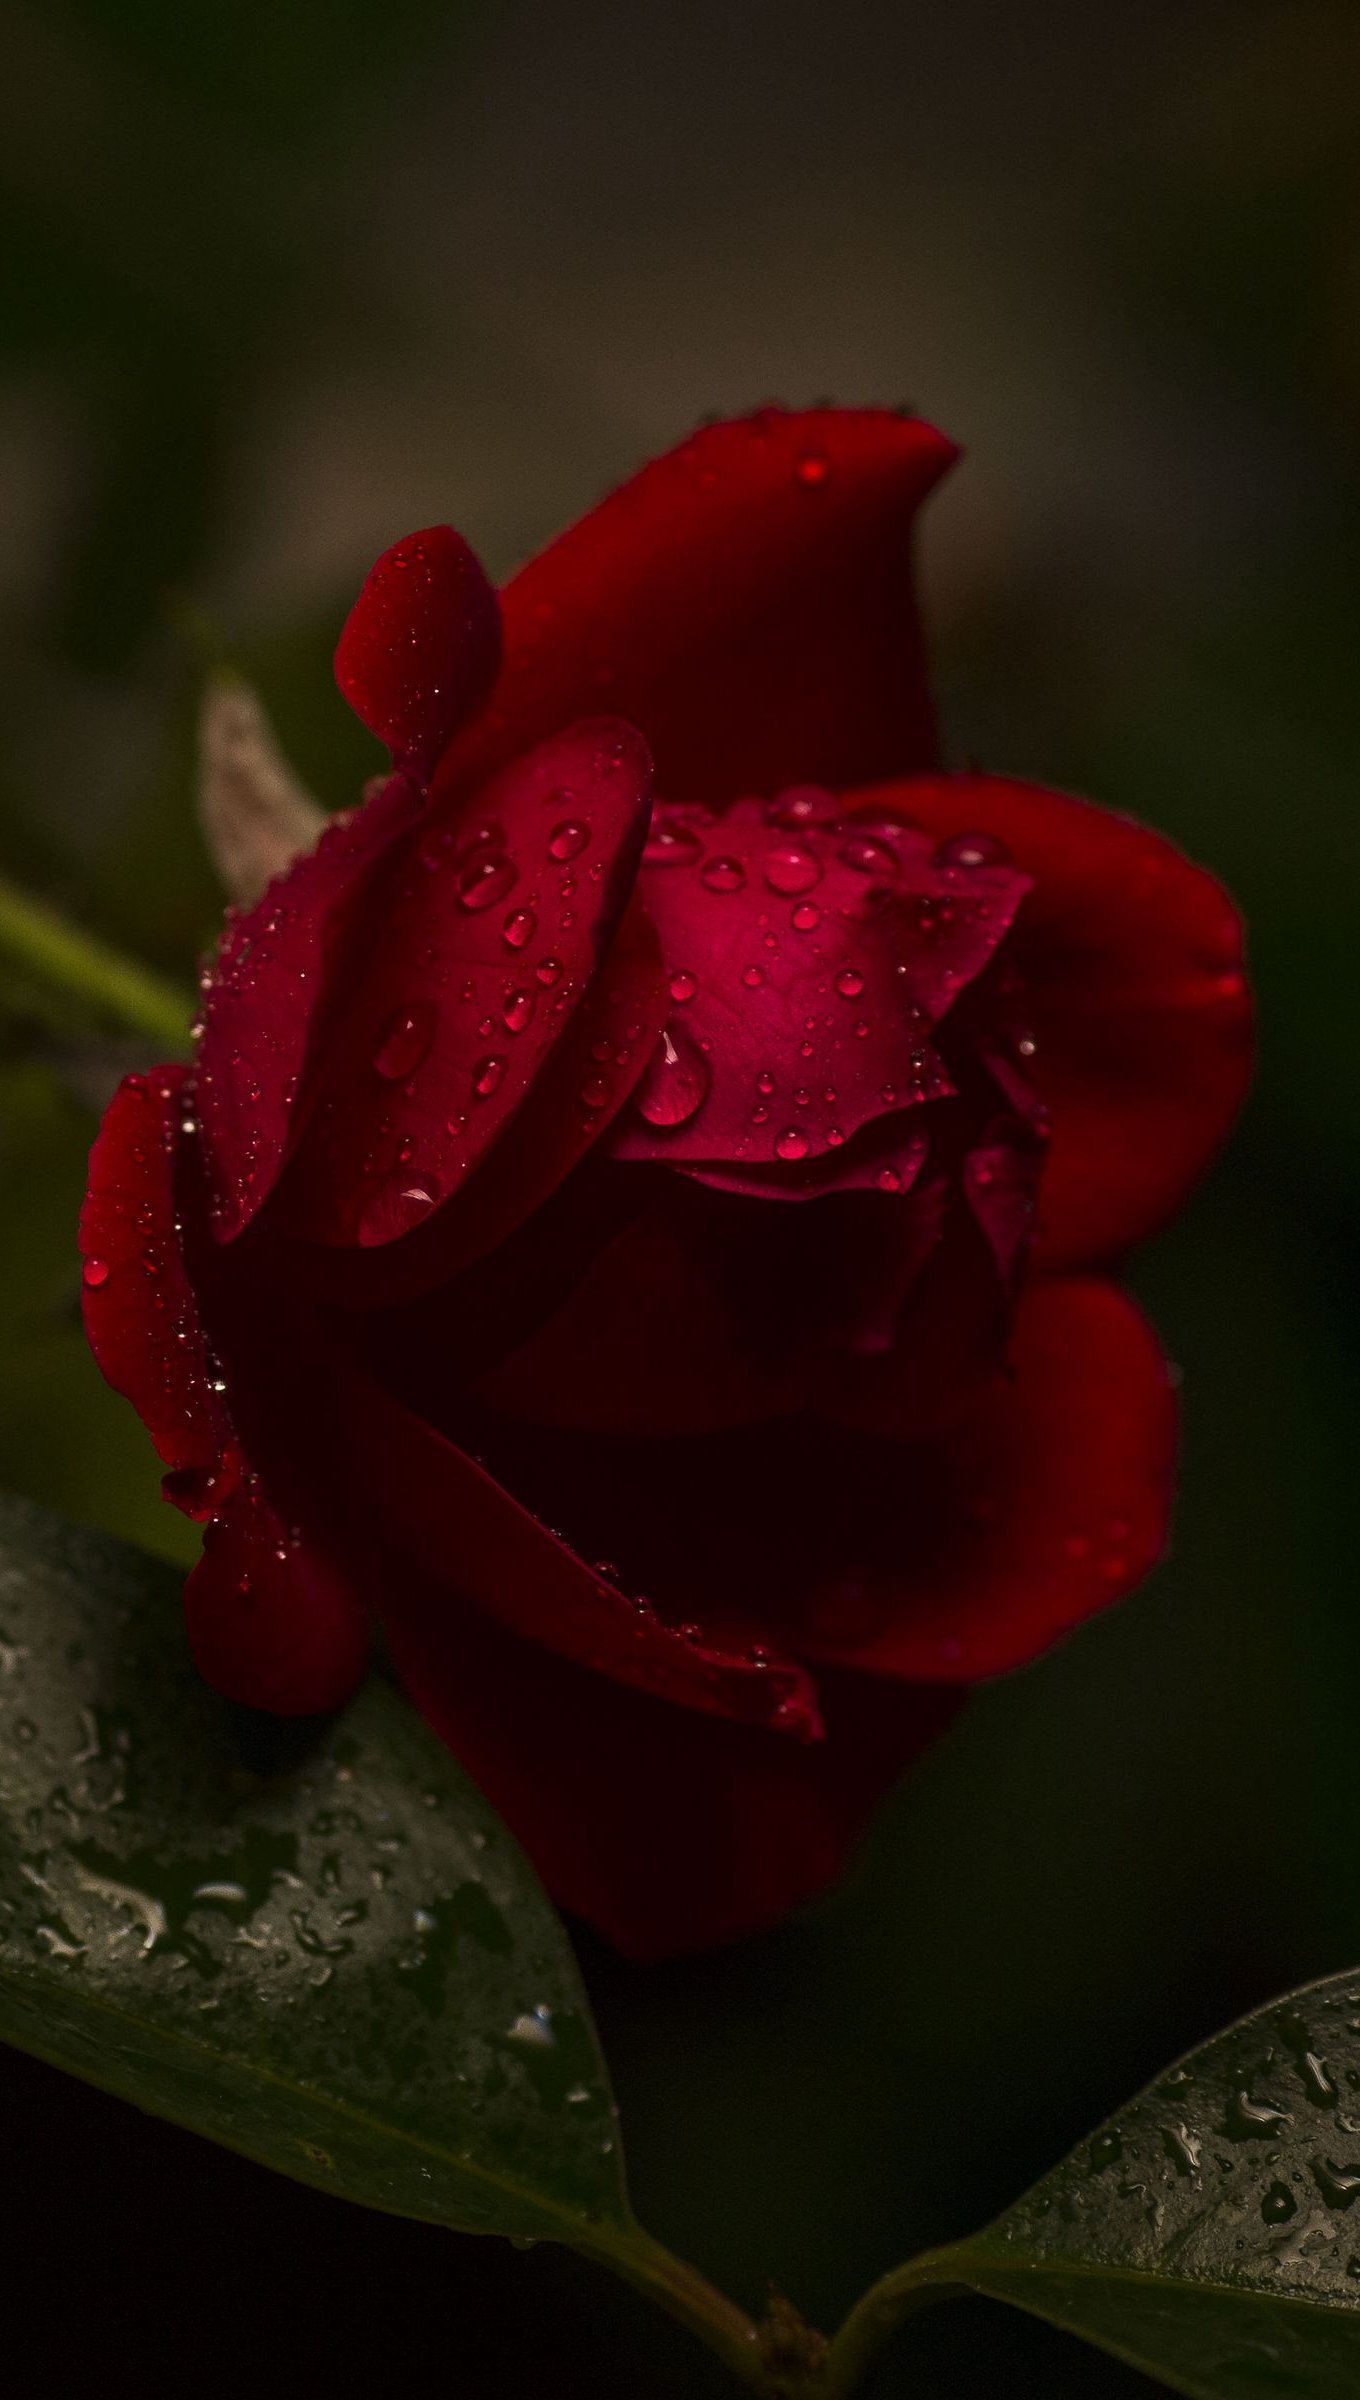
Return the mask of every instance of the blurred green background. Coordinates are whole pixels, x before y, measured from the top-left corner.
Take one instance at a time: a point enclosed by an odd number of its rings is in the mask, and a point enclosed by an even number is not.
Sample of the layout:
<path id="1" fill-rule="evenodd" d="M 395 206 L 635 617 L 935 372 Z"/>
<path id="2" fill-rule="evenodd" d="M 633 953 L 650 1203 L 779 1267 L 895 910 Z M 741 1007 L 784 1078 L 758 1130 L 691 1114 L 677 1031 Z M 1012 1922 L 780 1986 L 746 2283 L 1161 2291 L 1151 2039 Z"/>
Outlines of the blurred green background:
<path id="1" fill-rule="evenodd" d="M 988 1692 L 885 1814 L 843 1890 L 797 1923 L 741 1950 L 641 1974 L 582 1941 L 647 2223 L 751 2305 L 769 2274 L 823 2323 L 904 2252 L 982 2221 L 1175 2051 L 1277 1988 L 1360 1959 L 1360 1639 L 1356 1616 L 1360 1123 L 1360 15 L 1322 0 L 956 0 L 944 11 L 893 0 L 700 0 L 639 10 L 630 0 L 217 0 L 10 0 L 0 124 L 0 868 L 186 983 L 217 906 L 190 812 L 195 608 L 256 675 L 296 760 L 331 805 L 349 803 L 372 757 L 330 688 L 328 650 L 365 565 L 399 532 L 450 517 L 501 572 L 699 416 L 779 398 L 913 401 L 969 450 L 923 533 L 923 570 L 952 753 L 1090 792 L 1164 826 L 1227 878 L 1247 910 L 1263 1021 L 1262 1074 L 1243 1134 L 1182 1223 L 1139 1261 L 1136 1278 L 1185 1374 L 1186 1460 L 1174 1558 L 1140 1597 L 1030 1672 Z M 470 2400 L 716 2400 L 723 2378 L 686 2341 L 583 2267 L 358 2216 L 10 2058 L 0 2073 L 22 2221 L 7 2232 L 7 2359 L 136 2358 L 154 2388 L 434 2386 Z M 0 1482 L 184 1556 L 138 1425 L 100 1383 L 79 1337 L 73 1232 L 95 1104 L 126 1049 L 90 1039 L 11 978 L 0 989 Z M 921 2319 L 883 2361 L 876 2400 L 1134 2400 L 1142 2379 L 977 2302 Z"/>

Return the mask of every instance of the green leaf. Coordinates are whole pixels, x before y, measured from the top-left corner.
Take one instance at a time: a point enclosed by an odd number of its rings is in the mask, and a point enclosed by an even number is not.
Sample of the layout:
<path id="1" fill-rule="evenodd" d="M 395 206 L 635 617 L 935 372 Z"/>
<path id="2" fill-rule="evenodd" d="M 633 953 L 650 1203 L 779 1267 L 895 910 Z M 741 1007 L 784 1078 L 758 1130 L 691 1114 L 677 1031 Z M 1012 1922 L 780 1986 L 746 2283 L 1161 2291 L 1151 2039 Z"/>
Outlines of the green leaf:
<path id="1" fill-rule="evenodd" d="M 1195 2400 L 1345 2400 L 1360 2384 L 1360 1970 L 1307 1987 L 1243 2020 L 1184 2058 L 1098 2131 L 982 2234 L 909 2263 L 861 2302 L 833 2346 L 827 2396 L 854 2390 L 872 2353 L 898 2318 L 927 2299 L 967 2288 L 1005 2301 L 1087 2340 Z"/>
<path id="2" fill-rule="evenodd" d="M 257 1719 L 208 1693 L 186 1659 L 175 1570 L 108 1540 L 73 1532 L 25 1503 L 0 1500 L 0 2035 L 51 2062 L 311 2184 L 388 2211 L 476 2231 L 575 2241 L 590 2249 L 629 2224 L 609 2082 L 565 1935 L 524 1858 L 483 1799 L 398 1693 L 376 1679 L 323 1731 Z"/>
<path id="3" fill-rule="evenodd" d="M 396 1690 L 376 1678 L 325 1726 L 258 1717 L 212 1695 L 190 1666 L 181 1626 L 179 1573 L 163 1561 L 0 1494 L 0 2038 L 310 2185 L 368 2206 L 462 2230 L 565 2243 L 611 2267 L 706 2341 L 743 2381 L 766 2388 L 757 2327 L 632 2219 L 609 2080 L 566 1934 L 524 1857 L 480 1793 Z"/>

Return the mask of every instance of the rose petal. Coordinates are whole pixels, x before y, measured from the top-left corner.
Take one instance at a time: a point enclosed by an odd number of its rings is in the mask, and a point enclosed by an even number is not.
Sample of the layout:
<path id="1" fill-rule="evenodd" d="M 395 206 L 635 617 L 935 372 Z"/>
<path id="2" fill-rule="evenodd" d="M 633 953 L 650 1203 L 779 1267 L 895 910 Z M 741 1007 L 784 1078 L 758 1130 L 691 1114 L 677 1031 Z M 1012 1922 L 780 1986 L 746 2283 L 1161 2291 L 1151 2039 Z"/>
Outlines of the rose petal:
<path id="1" fill-rule="evenodd" d="M 203 1556 L 187 1580 L 184 1597 L 186 1628 L 195 1662 L 206 1680 L 229 1699 L 285 1715 L 316 1713 L 340 1705 L 361 1680 L 370 1654 L 366 1613 L 343 1575 L 336 1571 L 298 1531 L 285 1527 L 253 1475 L 230 1498 L 205 1531 Z"/>
<path id="2" fill-rule="evenodd" d="M 814 1351 L 801 1341 L 782 1355 L 743 1317 L 732 1289 L 734 1266 L 717 1228 L 677 1222 L 676 1210 L 662 1201 L 647 1210 L 595 1253 L 560 1307 L 474 1387 L 478 1404 L 541 1424 L 658 1436 L 734 1425 L 786 1412 L 806 1397 Z"/>
<path id="3" fill-rule="evenodd" d="M 1039 1283 L 1020 1304 L 1009 1375 L 992 1381 L 950 1433 L 914 1448 L 862 1437 L 848 1459 L 842 1500 L 851 1523 L 860 1501 L 860 1552 L 810 1582 L 800 1610 L 806 1652 L 874 1674 L 966 1682 L 1008 1671 L 1034 1658 L 1083 1619 L 1133 1589 L 1163 1554 L 1174 1479 L 1176 1411 L 1169 1373 L 1154 1334 L 1134 1304 L 1115 1285 L 1093 1277 Z"/>
<path id="4" fill-rule="evenodd" d="M 92 1350 L 106 1380 L 135 1406 L 167 1467 L 164 1495 L 191 1517 L 204 1518 L 221 1505 L 239 1479 L 242 1462 L 181 1246 L 175 1188 L 176 1154 L 193 1135 L 182 1131 L 189 1072 L 180 1065 L 126 1078 L 109 1106 L 91 1154 L 89 1185 L 80 1221 L 85 1326 Z"/>
<path id="5" fill-rule="evenodd" d="M 624 1954 L 644 1961 L 664 1958 L 756 1933 L 833 1882 L 876 1803 L 957 1711 L 959 1695 L 941 1686 L 905 1690 L 834 1672 L 828 1679 L 830 1740 L 809 1747 L 673 1707 L 517 1641 L 474 1611 L 454 1612 L 431 1594 L 390 1621 L 392 1656 L 412 1698 L 522 1842 L 558 1904 L 587 1918 Z"/>
<path id="6" fill-rule="evenodd" d="M 731 1611 L 718 1634 L 667 1623 L 646 1597 L 632 1593 L 580 1556 L 477 1460 L 336 1353 L 324 1366 L 325 1388 L 316 1399 L 325 1475 L 364 1493 L 361 1512 L 379 1512 L 374 1530 L 383 1556 L 425 1579 L 461 1596 L 511 1632 L 624 1685 L 647 1690 L 685 1709 L 770 1727 L 803 1741 L 821 1738 L 816 1690 L 806 1672 L 768 1644 L 757 1647 Z M 379 1604 L 383 1617 L 406 1606 L 389 1569 Z"/>
<path id="7" fill-rule="evenodd" d="M 347 1307 L 387 1306 L 410 1301 L 448 1285 L 542 1209 L 622 1108 L 660 1032 L 669 1001 L 655 930 L 635 895 L 596 976 L 522 1105 L 482 1162 L 451 1200 L 402 1239 L 377 1248 L 337 1250 L 299 1243 L 292 1264 L 310 1289 Z"/>
<path id="8" fill-rule="evenodd" d="M 624 485 L 514 577 L 501 595 L 506 659 L 488 709 L 441 764 L 436 789 L 473 791 L 488 772 L 580 713 L 605 707 L 643 727 L 656 758 L 659 788 L 667 797 L 724 801 L 745 790 L 772 790 L 799 777 L 843 785 L 933 764 L 937 746 L 911 578 L 911 533 L 917 508 L 956 453 L 930 425 L 883 410 L 766 411 L 704 429 Z"/>
<path id="9" fill-rule="evenodd" d="M 1034 882 L 1008 947 L 1027 994 L 1034 1048 L 1023 1068 L 1051 1112 L 1052 1147 L 1043 1180 L 1040 1262 L 1051 1269 L 1114 1257 L 1167 1219 L 1217 1150 L 1240 1106 L 1251 1068 L 1251 1009 L 1243 971 L 1241 922 L 1223 889 L 1165 839 L 1130 820 L 1075 798 L 1000 777 L 963 775 L 925 778 L 855 794 L 846 806 L 869 818 L 889 804 L 945 837 L 976 830 L 1001 841 Z"/>
<path id="10" fill-rule="evenodd" d="M 880 839 L 881 870 L 866 874 L 838 822 L 790 827 L 778 797 L 769 805 L 742 800 L 713 822 L 662 816 L 662 827 L 686 836 L 684 857 L 643 868 L 642 885 L 678 994 L 661 1060 L 610 1138 L 617 1158 L 736 1166 L 743 1175 L 792 1169 L 797 1190 L 808 1163 L 840 1149 L 873 1119 L 947 1095 L 954 1087 L 928 1037 L 992 959 L 1027 891 L 1027 878 L 1004 865 L 967 874 L 935 863 L 932 844 L 905 828 Z"/>
<path id="11" fill-rule="evenodd" d="M 231 913 L 205 987 L 194 1088 L 211 1188 L 213 1229 L 220 1240 L 231 1240 L 243 1230 L 270 1195 L 299 1126 L 300 1095 L 313 1029 L 371 889 L 370 881 L 386 852 L 422 813 L 421 797 L 404 777 L 393 776 L 354 815 L 331 823 L 316 849 L 297 861 L 248 913 Z"/>
<path id="12" fill-rule="evenodd" d="M 370 571 L 343 629 L 335 656 L 336 679 L 342 694 L 365 725 L 392 750 L 395 763 L 423 783 L 452 737 L 480 705 L 495 682 L 501 659 L 500 615 L 496 596 L 473 552 L 453 529 L 442 524 L 409 536 L 385 552 Z"/>
<path id="13" fill-rule="evenodd" d="M 559 1042 L 599 968 L 629 899 L 648 816 L 649 766 L 645 747 L 630 728 L 607 720 L 572 727 L 519 761 L 483 793 L 472 816 L 434 818 L 369 905 L 367 949 L 347 1004 L 328 1034 L 318 1098 L 288 1182 L 287 1213 L 291 1227 L 321 1241 L 377 1247 L 407 1234 L 462 1185 L 510 1123 Z"/>
<path id="14" fill-rule="evenodd" d="M 181 1125 L 188 1083 L 187 1069 L 172 1067 L 126 1079 L 108 1110 L 94 1147 L 81 1231 L 86 1326 L 96 1359 L 110 1383 L 134 1403 L 168 1466 L 164 1495 L 195 1519 L 209 1519 L 203 1557 L 185 1585 L 186 1619 L 194 1655 L 206 1678 L 230 1697 L 288 1713 L 326 1708 L 341 1701 L 363 1673 L 368 1649 L 367 1621 L 357 1600 L 295 1529 L 285 1530 L 259 1478 L 249 1467 L 228 1402 L 228 1385 L 202 1317 L 186 1254 L 186 1224 L 201 1203 L 193 1138 Z"/>

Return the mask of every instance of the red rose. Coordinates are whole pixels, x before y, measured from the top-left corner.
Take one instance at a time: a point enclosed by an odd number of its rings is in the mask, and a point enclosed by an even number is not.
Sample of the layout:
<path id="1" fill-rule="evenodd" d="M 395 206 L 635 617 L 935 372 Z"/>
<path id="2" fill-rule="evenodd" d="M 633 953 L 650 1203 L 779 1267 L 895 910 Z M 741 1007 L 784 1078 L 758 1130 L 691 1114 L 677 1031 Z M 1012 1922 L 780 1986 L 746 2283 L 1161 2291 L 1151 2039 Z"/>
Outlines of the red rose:
<path id="1" fill-rule="evenodd" d="M 923 422 L 876 411 L 765 412 L 702 432 L 609 499 L 494 596 L 459 537 L 442 527 L 402 543 L 373 569 L 338 648 L 341 688 L 393 751 L 397 772 L 227 928 L 208 977 L 195 1063 L 125 1083 L 97 1139 L 82 1230 L 89 1334 L 104 1373 L 137 1404 L 167 1465 L 166 1495 L 207 1526 L 185 1599 L 195 1657 L 222 1691 L 285 1712 L 329 1707 L 360 1677 L 376 1617 L 411 1695 L 517 1831 L 555 1894 L 637 1956 L 669 1952 L 762 1926 L 833 1877 L 868 1810 L 976 1680 L 1021 1664 L 1139 1579 L 1162 1553 L 1173 1467 L 1174 1406 L 1159 1346 L 1109 1269 L 1177 1204 L 1232 1120 L 1248 1069 L 1249 1025 L 1236 916 L 1218 886 L 1156 835 L 1074 798 L 940 765 L 909 575 L 912 517 L 953 453 Z"/>

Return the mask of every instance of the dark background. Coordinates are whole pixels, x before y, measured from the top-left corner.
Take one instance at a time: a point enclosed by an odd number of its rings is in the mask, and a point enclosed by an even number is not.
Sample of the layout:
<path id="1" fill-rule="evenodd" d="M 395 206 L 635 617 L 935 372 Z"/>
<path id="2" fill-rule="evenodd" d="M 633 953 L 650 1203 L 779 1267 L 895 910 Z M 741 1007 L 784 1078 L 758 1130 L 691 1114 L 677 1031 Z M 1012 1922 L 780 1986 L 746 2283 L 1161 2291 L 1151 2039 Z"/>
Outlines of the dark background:
<path id="1" fill-rule="evenodd" d="M 1356 1629 L 1360 776 L 1360 16 L 1319 0 L 950 0 L 451 3 L 446 0 L 23 0 L 7 9 L 0 126 L 0 868 L 183 980 L 218 905 L 192 823 L 189 730 L 205 620 L 258 678 L 299 763 L 331 805 L 352 801 L 370 755 L 330 688 L 328 649 L 372 554 L 410 526 L 450 517 L 501 572 L 702 414 L 782 399 L 915 402 L 969 451 L 924 530 L 923 568 L 952 754 L 1081 789 L 1161 824 L 1224 874 L 1247 908 L 1264 1030 L 1259 1089 L 1232 1153 L 1136 1277 L 1185 1373 L 1185 1478 L 1173 1560 L 1138 1598 L 1025 1675 L 988 1691 L 883 1817 L 841 1892 L 769 1939 L 670 1969 L 633 1972 L 582 1943 L 647 2224 L 752 2305 L 768 2273 L 823 2323 L 894 2259 L 983 2220 L 1175 2051 L 1283 1985 L 1360 1960 L 1360 1640 Z M 119 2364 L 150 2388 L 432 2389 L 469 2400 L 717 2400 L 720 2371 L 599 2273 L 346 2211 L 6 2056 L 5 2356 L 72 2390 Z M 0 1482 L 184 1556 L 140 1427 L 99 1382 L 77 1331 L 73 1227 L 104 1059 L 69 1041 L 20 990 L 6 990 L 0 1070 Z M 1142 2379 L 981 2304 L 947 2307 L 901 2335 L 874 2388 L 882 2400 L 1134 2400 Z"/>

